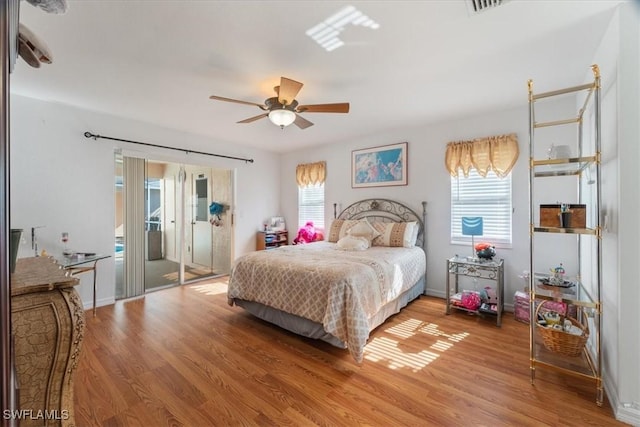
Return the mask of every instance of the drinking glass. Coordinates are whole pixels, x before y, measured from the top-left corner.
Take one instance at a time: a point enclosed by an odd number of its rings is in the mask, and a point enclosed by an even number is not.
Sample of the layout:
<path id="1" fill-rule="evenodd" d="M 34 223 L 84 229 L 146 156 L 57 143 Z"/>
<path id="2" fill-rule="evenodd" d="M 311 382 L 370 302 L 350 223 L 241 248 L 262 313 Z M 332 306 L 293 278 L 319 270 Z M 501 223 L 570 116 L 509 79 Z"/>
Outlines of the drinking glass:
<path id="1" fill-rule="evenodd" d="M 68 254 L 69 252 L 67 244 L 69 239 L 69 233 L 67 232 L 62 232 L 61 235 L 61 241 L 63 242 L 64 246 L 63 254 Z"/>

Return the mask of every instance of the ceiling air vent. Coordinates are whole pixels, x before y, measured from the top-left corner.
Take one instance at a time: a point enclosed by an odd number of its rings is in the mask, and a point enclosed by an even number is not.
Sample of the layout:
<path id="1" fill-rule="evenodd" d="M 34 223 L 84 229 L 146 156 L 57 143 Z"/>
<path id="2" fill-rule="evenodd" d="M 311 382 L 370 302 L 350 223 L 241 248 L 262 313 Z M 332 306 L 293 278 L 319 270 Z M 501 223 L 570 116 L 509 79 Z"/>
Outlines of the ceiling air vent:
<path id="1" fill-rule="evenodd" d="M 468 11 L 471 15 L 492 9 L 503 4 L 509 0 L 467 0 Z"/>

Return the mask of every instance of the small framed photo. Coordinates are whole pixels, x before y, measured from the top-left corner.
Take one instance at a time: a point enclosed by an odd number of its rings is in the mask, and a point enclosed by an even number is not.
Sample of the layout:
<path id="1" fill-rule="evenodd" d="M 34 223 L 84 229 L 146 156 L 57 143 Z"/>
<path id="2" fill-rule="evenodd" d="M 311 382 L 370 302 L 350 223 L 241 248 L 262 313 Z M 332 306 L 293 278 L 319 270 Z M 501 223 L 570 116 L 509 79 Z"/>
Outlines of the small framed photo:
<path id="1" fill-rule="evenodd" d="M 381 186 L 398 186 L 407 185 L 407 142 L 352 151 L 352 188 L 380 187 Z"/>
<path id="2" fill-rule="evenodd" d="M 271 218 L 270 230 L 274 231 L 284 231 L 286 228 L 284 217 L 276 216 Z"/>

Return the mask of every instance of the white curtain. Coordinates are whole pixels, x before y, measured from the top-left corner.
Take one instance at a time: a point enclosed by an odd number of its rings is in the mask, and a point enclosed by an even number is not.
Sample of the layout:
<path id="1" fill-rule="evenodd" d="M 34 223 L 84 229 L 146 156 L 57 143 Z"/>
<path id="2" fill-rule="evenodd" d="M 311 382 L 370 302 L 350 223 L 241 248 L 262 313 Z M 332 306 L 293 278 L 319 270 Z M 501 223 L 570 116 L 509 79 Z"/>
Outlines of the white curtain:
<path id="1" fill-rule="evenodd" d="M 123 157 L 123 188 L 124 210 L 124 286 L 125 298 L 136 296 L 144 294 L 145 240 L 145 218 L 144 214 L 145 198 L 145 160 L 140 158 Z"/>

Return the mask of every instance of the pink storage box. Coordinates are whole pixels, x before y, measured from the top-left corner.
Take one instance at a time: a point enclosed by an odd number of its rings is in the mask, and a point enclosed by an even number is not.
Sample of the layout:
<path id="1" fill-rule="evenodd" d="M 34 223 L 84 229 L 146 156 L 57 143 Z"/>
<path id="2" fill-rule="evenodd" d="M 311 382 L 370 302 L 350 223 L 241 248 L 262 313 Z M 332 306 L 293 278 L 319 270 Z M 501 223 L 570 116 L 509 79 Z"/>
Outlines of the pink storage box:
<path id="1" fill-rule="evenodd" d="M 538 304 L 544 303 L 543 307 L 538 311 L 541 313 L 553 311 L 556 312 L 562 316 L 565 316 L 566 312 L 566 304 L 562 302 L 552 301 L 536 301 L 536 308 Z"/>
<path id="2" fill-rule="evenodd" d="M 521 291 L 517 291 L 514 295 L 514 312 L 515 320 L 529 324 L 530 319 L 530 313 L 529 294 Z"/>
<path id="3" fill-rule="evenodd" d="M 562 302 L 554 301 L 544 301 L 544 305 L 539 311 L 541 313 L 552 311 L 554 311 L 558 313 L 562 316 L 568 317 L 576 319 L 577 315 L 577 307 L 574 305 L 568 305 Z M 536 305 L 542 303 L 543 301 L 536 301 Z"/>
<path id="4" fill-rule="evenodd" d="M 515 320 L 529 324 L 530 318 L 530 311 L 529 294 L 522 291 L 517 291 L 514 295 L 514 312 Z M 540 313 L 545 312 L 554 311 L 558 313 L 562 316 L 567 316 L 575 319 L 577 314 L 577 309 L 575 305 L 569 305 L 568 307 L 566 303 L 555 301 L 544 301 L 544 306 L 540 309 Z M 540 300 L 536 301 L 536 306 L 543 302 Z"/>

